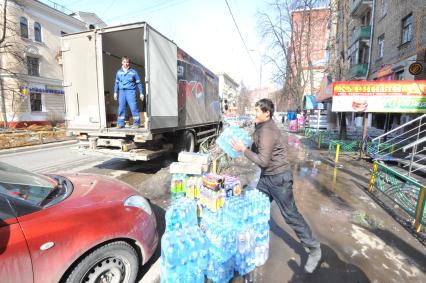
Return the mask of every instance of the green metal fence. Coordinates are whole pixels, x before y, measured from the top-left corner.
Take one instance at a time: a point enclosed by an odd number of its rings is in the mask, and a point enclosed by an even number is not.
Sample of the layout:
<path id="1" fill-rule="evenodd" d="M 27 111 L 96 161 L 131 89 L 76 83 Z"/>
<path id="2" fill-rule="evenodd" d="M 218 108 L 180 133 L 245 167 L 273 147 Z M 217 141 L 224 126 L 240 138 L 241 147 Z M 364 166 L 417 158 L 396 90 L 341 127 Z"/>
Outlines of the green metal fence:
<path id="1" fill-rule="evenodd" d="M 378 190 L 397 204 L 407 213 L 414 218 L 415 222 L 415 231 L 420 232 L 421 224 L 425 225 L 425 201 L 426 185 L 421 184 L 410 178 L 394 170 L 379 162 L 375 162 L 373 168 L 370 180 L 370 191 Z"/>
<path id="2" fill-rule="evenodd" d="M 328 150 L 331 154 L 332 153 L 336 152 L 337 145 L 340 144 L 340 150 L 341 152 L 352 153 L 359 152 L 361 146 L 359 141 L 338 140 L 330 140 Z"/>

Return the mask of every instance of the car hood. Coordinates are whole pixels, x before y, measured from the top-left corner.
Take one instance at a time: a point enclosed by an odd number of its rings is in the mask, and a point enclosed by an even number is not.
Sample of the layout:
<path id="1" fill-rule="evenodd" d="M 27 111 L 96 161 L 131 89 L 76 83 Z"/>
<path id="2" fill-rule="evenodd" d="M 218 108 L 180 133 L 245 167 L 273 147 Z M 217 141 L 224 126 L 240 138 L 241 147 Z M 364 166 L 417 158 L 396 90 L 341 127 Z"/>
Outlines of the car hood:
<path id="1" fill-rule="evenodd" d="M 67 198 L 66 202 L 78 203 L 78 200 L 84 200 L 84 205 L 90 205 L 95 203 L 99 204 L 102 203 L 104 204 L 108 202 L 122 202 L 128 197 L 134 195 L 140 195 L 134 189 L 127 184 L 118 180 L 106 176 L 91 174 L 84 174 L 79 173 L 75 174 L 59 174 L 70 180 L 73 185 L 73 193 Z"/>

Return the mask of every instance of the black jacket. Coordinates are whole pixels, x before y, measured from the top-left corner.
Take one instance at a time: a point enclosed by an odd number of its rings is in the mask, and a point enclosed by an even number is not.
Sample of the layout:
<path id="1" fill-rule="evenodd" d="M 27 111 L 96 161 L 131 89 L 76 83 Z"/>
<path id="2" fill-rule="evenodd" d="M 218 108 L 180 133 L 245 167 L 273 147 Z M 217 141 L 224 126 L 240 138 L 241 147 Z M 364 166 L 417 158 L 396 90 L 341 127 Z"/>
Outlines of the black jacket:
<path id="1" fill-rule="evenodd" d="M 264 122 L 256 124 L 254 133 L 252 149 L 243 151 L 245 156 L 261 168 L 261 175 L 276 175 L 287 171 L 291 169 L 287 157 L 287 145 L 280 131 L 273 120 L 270 119 Z"/>

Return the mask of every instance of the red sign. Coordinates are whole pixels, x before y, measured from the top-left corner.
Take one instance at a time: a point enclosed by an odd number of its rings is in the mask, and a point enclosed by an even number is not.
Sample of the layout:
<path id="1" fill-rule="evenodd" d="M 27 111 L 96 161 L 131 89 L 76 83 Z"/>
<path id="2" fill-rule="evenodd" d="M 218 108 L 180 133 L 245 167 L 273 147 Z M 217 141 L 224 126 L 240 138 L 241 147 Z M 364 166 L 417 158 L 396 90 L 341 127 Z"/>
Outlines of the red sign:
<path id="1" fill-rule="evenodd" d="M 416 81 L 351 81 L 335 82 L 333 85 L 333 102 L 332 111 L 347 112 L 383 112 L 387 113 L 391 112 L 398 113 L 426 113 L 426 80 L 418 80 Z"/>
<path id="2" fill-rule="evenodd" d="M 385 95 L 400 96 L 426 96 L 426 81 L 419 80 L 417 81 L 349 81 L 335 82 L 333 86 L 333 96 L 381 96 Z"/>

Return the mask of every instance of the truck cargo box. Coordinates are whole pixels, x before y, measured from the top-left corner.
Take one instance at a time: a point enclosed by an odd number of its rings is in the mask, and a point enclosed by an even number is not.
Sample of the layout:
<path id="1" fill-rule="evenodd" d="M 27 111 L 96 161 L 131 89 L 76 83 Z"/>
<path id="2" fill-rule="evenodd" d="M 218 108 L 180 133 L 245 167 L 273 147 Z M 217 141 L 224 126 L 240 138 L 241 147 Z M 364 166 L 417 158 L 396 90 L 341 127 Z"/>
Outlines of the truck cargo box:
<path id="1" fill-rule="evenodd" d="M 177 142 L 186 141 L 199 143 L 209 136 L 216 134 L 222 122 L 222 115 L 217 76 L 181 49 L 172 41 L 161 34 L 146 23 L 142 22 L 105 28 L 65 35 L 62 39 L 62 55 L 66 111 L 66 125 L 68 130 L 87 139 L 94 136 L 95 146 L 118 147 L 134 150 L 140 149 L 143 143 L 151 141 L 157 144 L 170 142 L 176 146 Z M 132 121 L 129 108 L 127 105 L 126 128 L 117 128 L 117 120 L 118 102 L 113 99 L 115 77 L 117 70 L 121 68 L 121 60 L 123 56 L 129 57 L 131 62 L 130 67 L 136 70 L 141 78 L 145 97 L 143 102 L 138 100 L 142 128 L 131 129 Z"/>

